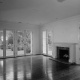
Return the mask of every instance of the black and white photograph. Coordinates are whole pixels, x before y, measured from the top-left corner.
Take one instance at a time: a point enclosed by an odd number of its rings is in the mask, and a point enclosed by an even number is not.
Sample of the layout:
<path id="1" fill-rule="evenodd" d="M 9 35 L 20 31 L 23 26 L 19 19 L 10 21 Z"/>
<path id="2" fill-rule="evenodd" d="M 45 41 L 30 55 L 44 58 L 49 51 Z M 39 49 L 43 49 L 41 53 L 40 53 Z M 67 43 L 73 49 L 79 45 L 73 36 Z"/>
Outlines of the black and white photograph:
<path id="1" fill-rule="evenodd" d="M 0 0 L 0 80 L 80 80 L 80 0 Z"/>

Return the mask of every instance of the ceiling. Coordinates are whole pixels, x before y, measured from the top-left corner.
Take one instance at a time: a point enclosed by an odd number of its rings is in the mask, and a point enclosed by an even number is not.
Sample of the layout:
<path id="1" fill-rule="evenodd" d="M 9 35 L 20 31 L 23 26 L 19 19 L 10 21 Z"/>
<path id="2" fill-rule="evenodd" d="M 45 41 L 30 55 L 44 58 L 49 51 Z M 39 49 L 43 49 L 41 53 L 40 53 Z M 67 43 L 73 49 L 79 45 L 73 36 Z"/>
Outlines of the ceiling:
<path id="1" fill-rule="evenodd" d="M 45 24 L 51 22 L 52 22 L 63 19 L 77 15 L 79 15 L 80 13 L 80 0 L 0 0 L 0 21 L 4 21 L 19 22 L 33 24 Z"/>

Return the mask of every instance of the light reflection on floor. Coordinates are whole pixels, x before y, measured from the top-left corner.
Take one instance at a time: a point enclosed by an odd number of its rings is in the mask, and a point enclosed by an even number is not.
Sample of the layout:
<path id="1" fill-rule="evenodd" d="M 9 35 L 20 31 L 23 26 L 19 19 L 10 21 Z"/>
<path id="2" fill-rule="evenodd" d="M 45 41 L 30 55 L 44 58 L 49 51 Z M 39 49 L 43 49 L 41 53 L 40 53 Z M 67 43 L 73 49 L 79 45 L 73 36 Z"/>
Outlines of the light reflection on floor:
<path id="1" fill-rule="evenodd" d="M 40 56 L 36 58 L 37 57 L 32 57 L 26 56 L 28 57 L 19 57 L 15 58 L 1 59 L 0 62 L 0 80 L 35 80 L 37 77 L 37 79 L 40 78 L 38 79 L 43 78 L 43 72 L 44 74 L 43 68 L 42 64 L 43 66 L 43 57 Z"/>
<path id="2" fill-rule="evenodd" d="M 64 65 L 60 63 L 57 64 L 54 60 L 54 65 L 52 61 L 50 61 L 48 57 L 44 57 L 44 56 L 39 55 L 37 56 L 30 56 L 20 57 L 14 58 L 0 59 L 0 80 L 57 80 L 55 79 L 54 79 L 53 74 L 54 76 L 54 72 L 58 70 L 59 72 L 59 68 L 60 70 L 65 68 L 66 65 Z"/>

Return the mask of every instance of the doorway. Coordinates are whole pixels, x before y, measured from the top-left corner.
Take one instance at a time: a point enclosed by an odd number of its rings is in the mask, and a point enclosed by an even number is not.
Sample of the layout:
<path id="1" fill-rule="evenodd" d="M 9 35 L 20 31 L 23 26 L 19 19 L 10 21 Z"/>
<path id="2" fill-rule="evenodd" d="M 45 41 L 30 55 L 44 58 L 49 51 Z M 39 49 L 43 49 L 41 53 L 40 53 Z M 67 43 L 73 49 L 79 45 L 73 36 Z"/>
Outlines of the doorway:
<path id="1" fill-rule="evenodd" d="M 17 56 L 24 55 L 30 55 L 32 52 L 32 33 L 30 31 L 24 30 L 26 31 L 17 31 Z"/>
<path id="2" fill-rule="evenodd" d="M 21 31 L 9 30 L 0 30 L 0 58 L 14 57 L 27 55 L 31 55 L 32 53 L 32 32 L 25 30 Z"/>

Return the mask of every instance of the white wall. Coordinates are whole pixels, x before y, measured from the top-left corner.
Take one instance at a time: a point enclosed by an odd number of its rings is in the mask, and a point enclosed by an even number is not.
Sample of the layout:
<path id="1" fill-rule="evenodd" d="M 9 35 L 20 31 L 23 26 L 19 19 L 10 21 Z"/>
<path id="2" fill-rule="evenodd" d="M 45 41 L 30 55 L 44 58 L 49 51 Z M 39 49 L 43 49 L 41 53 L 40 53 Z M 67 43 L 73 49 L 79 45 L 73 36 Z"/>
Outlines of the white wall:
<path id="1" fill-rule="evenodd" d="M 72 17 L 66 19 L 57 21 L 52 23 L 46 24 L 44 25 L 43 30 L 46 30 L 44 29 L 48 30 L 52 30 L 53 32 L 54 38 L 54 42 L 66 42 L 77 43 L 78 42 L 78 38 L 80 23 L 80 15 Z"/>
<path id="2" fill-rule="evenodd" d="M 53 46 L 54 44 L 55 43 L 76 43 L 77 45 L 75 46 L 79 45 L 79 41 L 80 43 L 79 39 L 80 33 L 79 35 L 80 31 L 79 29 L 80 25 L 80 15 L 79 15 L 72 17 L 57 21 L 52 23 L 46 24 L 43 26 L 42 31 L 45 30 L 49 31 L 48 30 L 50 31 L 50 29 L 53 33 Z M 79 55 L 80 51 L 77 51 L 76 52 L 76 59 L 77 63 L 80 63 L 80 56 Z M 76 51 L 77 49 L 80 50 L 79 49 L 80 45 L 79 47 L 77 47 Z"/>
<path id="3" fill-rule="evenodd" d="M 7 30 L 28 30 L 32 32 L 32 50 L 33 54 L 39 54 L 40 53 L 39 50 L 40 52 L 39 47 L 40 47 L 39 44 L 39 29 L 38 25 L 29 24 L 21 23 L 12 22 L 0 21 L 0 30 L 6 29 Z"/>

